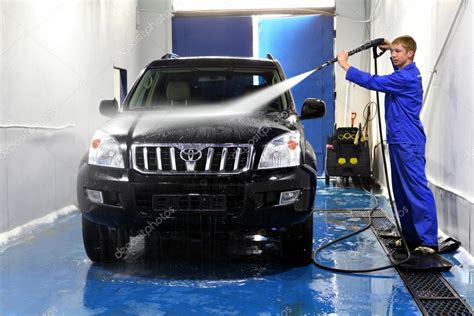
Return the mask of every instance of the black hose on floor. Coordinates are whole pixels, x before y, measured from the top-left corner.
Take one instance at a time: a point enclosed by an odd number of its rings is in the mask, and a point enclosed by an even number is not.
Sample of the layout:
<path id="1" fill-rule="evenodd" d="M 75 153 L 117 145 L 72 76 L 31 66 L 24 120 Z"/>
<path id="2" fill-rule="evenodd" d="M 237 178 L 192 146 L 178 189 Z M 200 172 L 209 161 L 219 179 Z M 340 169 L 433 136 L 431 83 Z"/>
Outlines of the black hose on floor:
<path id="1" fill-rule="evenodd" d="M 320 247 L 316 249 L 313 255 L 312 261 L 314 265 L 320 268 L 331 271 L 335 272 L 352 273 L 365 273 L 383 270 L 396 267 L 406 262 L 411 258 L 411 254 L 404 239 L 402 234 L 400 233 L 404 245 L 408 255 L 407 258 L 400 261 L 393 261 L 391 257 L 389 256 L 390 261 L 392 262 L 391 264 L 373 268 L 365 269 L 343 269 L 335 267 L 325 265 L 317 261 L 316 256 L 323 250 L 341 241 L 361 233 L 366 230 L 370 228 L 372 224 L 372 216 L 375 211 L 379 208 L 379 203 L 375 195 L 363 187 L 362 187 L 365 192 L 369 194 L 371 198 L 375 200 L 375 205 L 372 209 L 369 215 L 369 223 L 360 229 L 356 231 L 338 238 L 320 246 Z M 395 214 L 394 215 L 395 221 L 398 221 Z M 396 228 L 400 231 L 398 224 Z"/>

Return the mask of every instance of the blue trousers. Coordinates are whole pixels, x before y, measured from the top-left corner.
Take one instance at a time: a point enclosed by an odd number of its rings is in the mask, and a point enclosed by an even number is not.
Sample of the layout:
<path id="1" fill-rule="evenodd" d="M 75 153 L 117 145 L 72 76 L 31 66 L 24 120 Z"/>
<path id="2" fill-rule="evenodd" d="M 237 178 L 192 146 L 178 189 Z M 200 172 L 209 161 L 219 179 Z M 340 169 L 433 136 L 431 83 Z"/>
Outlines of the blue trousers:
<path id="1" fill-rule="evenodd" d="M 392 184 L 395 202 L 397 207 L 403 234 L 408 244 L 415 247 L 421 245 L 434 247 L 438 247 L 438 229 L 436 207 L 432 191 L 428 188 L 425 170 L 425 145 L 403 144 L 390 144 L 389 149 L 391 166 Z"/>

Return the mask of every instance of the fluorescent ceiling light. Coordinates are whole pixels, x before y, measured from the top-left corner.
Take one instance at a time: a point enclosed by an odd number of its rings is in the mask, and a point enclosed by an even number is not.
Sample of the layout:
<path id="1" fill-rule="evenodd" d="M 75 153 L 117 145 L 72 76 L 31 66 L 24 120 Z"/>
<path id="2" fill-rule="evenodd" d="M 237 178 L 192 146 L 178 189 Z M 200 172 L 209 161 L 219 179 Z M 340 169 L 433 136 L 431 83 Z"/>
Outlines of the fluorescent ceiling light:
<path id="1" fill-rule="evenodd" d="M 263 9 L 286 9 L 309 8 L 331 8 L 335 6 L 335 0 L 297 0 L 289 2 L 288 0 L 242 0 L 238 1 L 222 0 L 202 0 L 198 1 L 194 0 L 173 0 L 173 7 L 174 11 L 191 11 L 214 10 L 220 10 L 224 11 L 229 10 L 240 10 Z"/>

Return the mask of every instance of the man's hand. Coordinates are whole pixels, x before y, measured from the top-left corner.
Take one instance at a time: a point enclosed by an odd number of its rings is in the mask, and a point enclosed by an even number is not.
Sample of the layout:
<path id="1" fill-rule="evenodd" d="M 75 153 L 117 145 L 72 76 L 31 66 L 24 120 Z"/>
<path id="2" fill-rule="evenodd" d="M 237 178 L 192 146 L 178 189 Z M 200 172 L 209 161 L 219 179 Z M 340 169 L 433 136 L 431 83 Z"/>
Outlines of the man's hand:
<path id="1" fill-rule="evenodd" d="M 342 51 L 337 54 L 337 60 L 340 66 L 341 66 L 346 72 L 350 66 L 348 62 L 348 52 L 344 51 Z"/>
<path id="2" fill-rule="evenodd" d="M 384 51 L 389 50 L 390 50 L 391 46 L 391 42 L 389 40 L 385 39 L 384 40 L 384 44 L 378 46 L 378 48 Z"/>

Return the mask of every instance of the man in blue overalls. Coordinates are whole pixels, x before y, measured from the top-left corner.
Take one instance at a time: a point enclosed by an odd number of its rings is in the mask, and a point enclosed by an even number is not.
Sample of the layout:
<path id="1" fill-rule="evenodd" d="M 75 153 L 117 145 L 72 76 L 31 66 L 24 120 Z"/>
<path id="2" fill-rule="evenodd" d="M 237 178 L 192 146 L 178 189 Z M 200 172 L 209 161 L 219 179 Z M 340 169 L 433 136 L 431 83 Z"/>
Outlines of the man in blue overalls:
<path id="1" fill-rule="evenodd" d="M 425 148 L 426 138 L 420 117 L 423 95 L 421 75 L 413 60 L 416 50 L 416 43 L 411 36 L 402 36 L 397 38 L 391 43 L 385 39 L 385 44 L 380 46 L 381 49 L 390 49 L 392 63 L 395 71 L 391 74 L 382 76 L 372 75 L 349 65 L 347 52 L 343 51 L 337 55 L 339 65 L 346 71 L 346 79 L 368 89 L 385 93 L 385 116 L 387 128 L 387 140 L 389 147 L 393 191 L 404 236 L 410 248 L 425 254 L 431 254 L 436 253 L 438 248 L 437 231 L 437 216 L 435 203 L 433 195 L 427 184 L 425 169 Z M 397 240 L 396 245 L 401 247 L 401 240 Z"/>

